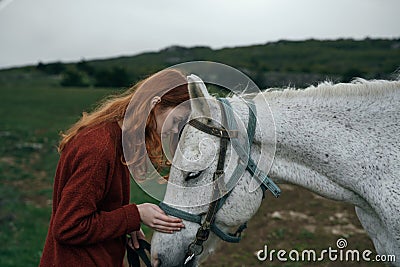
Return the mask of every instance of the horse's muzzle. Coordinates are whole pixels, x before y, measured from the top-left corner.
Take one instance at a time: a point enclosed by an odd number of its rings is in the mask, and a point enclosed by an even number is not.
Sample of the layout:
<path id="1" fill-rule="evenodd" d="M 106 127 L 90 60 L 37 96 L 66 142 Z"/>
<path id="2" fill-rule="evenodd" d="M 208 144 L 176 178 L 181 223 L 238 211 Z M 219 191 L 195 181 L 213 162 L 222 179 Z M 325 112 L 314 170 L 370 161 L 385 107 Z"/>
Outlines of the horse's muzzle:
<path id="1" fill-rule="evenodd" d="M 190 261 L 188 264 L 184 265 L 184 259 L 180 264 L 176 265 L 171 265 L 169 260 L 162 255 L 157 255 L 156 257 L 152 257 L 151 262 L 153 267 L 193 267 L 197 266 L 195 262 L 195 260 Z"/>

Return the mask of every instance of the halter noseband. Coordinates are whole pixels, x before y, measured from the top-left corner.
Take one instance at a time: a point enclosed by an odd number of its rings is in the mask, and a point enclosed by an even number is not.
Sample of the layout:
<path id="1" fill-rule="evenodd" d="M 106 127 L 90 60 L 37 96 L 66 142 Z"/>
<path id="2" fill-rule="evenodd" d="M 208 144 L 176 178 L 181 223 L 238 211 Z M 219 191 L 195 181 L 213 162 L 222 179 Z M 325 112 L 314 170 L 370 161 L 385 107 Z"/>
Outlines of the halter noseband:
<path id="1" fill-rule="evenodd" d="M 189 221 L 194 222 L 200 225 L 194 241 L 189 244 L 185 259 L 184 266 L 190 262 L 203 251 L 203 243 L 208 239 L 210 231 L 226 242 L 238 243 L 241 239 L 241 232 L 247 227 L 246 223 L 242 224 L 235 233 L 226 233 L 219 228 L 215 223 L 215 217 L 218 211 L 223 205 L 229 196 L 244 170 L 247 170 L 253 176 L 260 180 L 263 195 L 268 188 L 276 198 L 280 195 L 281 191 L 277 185 L 263 172 L 257 168 L 257 166 L 250 156 L 250 151 L 251 145 L 254 139 L 256 124 L 255 106 L 253 102 L 249 101 L 249 118 L 247 130 L 249 145 L 248 151 L 246 151 L 236 138 L 238 132 L 231 129 L 236 129 L 236 122 L 231 111 L 224 108 L 224 104 L 230 107 L 230 103 L 226 99 L 218 98 L 221 108 L 222 125 L 227 125 L 228 129 L 211 126 L 203 123 L 196 119 L 190 121 L 188 124 L 203 132 L 220 138 L 220 147 L 218 159 L 217 168 L 213 176 L 214 187 L 213 188 L 213 200 L 209 205 L 204 221 L 202 219 L 202 214 L 192 214 L 172 207 L 162 202 L 159 203 L 160 208 L 164 210 L 167 214 Z M 240 159 L 232 175 L 226 185 L 224 182 L 224 165 L 227 147 L 230 140 Z M 222 194 L 222 197 L 217 197 Z"/>

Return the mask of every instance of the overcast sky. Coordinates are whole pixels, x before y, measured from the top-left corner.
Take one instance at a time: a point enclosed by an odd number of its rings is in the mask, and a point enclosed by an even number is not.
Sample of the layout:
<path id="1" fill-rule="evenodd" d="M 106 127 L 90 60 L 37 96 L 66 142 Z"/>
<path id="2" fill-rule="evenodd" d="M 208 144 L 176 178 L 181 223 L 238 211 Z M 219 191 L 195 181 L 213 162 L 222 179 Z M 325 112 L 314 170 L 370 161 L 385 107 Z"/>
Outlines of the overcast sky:
<path id="1" fill-rule="evenodd" d="M 282 39 L 301 40 L 310 38 L 323 39 L 350 38 L 361 39 L 366 37 L 395 38 L 400 37 L 400 0 L 201 0 L 195 1 L 185 0 L 0 0 L 0 68 L 45 62 L 62 61 L 78 61 L 83 58 L 87 59 L 104 58 L 125 55 L 133 55 L 147 51 L 157 51 L 168 46 L 175 45 L 189 46 L 202 45 L 217 48 L 261 44 Z"/>

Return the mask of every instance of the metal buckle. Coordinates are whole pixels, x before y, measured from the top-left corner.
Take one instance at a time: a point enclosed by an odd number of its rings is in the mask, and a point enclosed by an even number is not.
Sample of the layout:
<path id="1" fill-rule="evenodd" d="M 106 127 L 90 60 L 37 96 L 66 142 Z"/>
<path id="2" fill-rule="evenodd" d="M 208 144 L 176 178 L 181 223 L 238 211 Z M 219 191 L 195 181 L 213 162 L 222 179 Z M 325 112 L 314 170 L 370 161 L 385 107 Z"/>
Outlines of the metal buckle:
<path id="1" fill-rule="evenodd" d="M 210 227 L 209 223 L 205 223 L 205 225 L 202 225 L 198 230 L 196 234 L 196 240 L 205 241 L 208 239 L 210 230 L 209 232 Z"/>
<path id="2" fill-rule="evenodd" d="M 223 136 L 224 138 L 223 131 L 223 130 L 219 128 L 214 127 L 210 127 L 211 130 L 214 135 L 222 138 Z"/>
<path id="3" fill-rule="evenodd" d="M 221 177 L 219 176 L 224 175 L 224 170 L 217 170 L 214 172 L 214 176 L 216 176 Z"/>

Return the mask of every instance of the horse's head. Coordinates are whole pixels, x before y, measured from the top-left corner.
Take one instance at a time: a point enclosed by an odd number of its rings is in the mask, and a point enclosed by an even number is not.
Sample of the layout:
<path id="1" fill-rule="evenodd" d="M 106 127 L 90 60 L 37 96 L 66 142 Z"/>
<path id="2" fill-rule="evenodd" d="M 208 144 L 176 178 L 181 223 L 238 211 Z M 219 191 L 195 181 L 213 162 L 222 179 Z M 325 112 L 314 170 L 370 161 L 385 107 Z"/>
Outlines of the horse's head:
<path id="1" fill-rule="evenodd" d="M 189 122 L 196 121 L 201 125 L 216 129 L 226 129 L 226 120 L 222 119 L 221 104 L 218 100 L 210 96 L 203 82 L 197 77 L 191 74 L 188 78 L 191 101 L 191 113 L 188 124 L 183 129 L 178 146 L 175 153 L 165 197 L 163 202 L 174 210 L 168 214 L 181 218 L 188 214 L 193 214 L 204 221 L 211 202 L 224 196 L 227 192 L 231 192 L 225 202 L 215 214 L 215 225 L 225 233 L 247 221 L 257 211 L 262 199 L 262 192 L 260 188 L 250 193 L 251 176 L 242 169 L 234 183 L 228 183 L 239 161 L 238 155 L 232 147 L 232 142 L 227 142 L 226 153 L 220 154 L 222 139 L 217 130 L 213 134 Z M 181 231 L 171 234 L 155 232 L 152 241 L 152 263 L 157 266 L 183 266 L 188 254 L 192 253 L 188 247 L 194 240 L 200 225 L 192 220 L 194 218 L 183 218 L 185 226 Z M 203 243 L 204 249 L 200 255 L 196 255 L 189 263 L 194 266 L 213 250 L 218 237 L 211 231 L 209 238 Z M 237 127 L 234 138 L 238 139 L 244 147 L 248 146 L 246 127 L 237 119 Z M 223 156 L 224 175 L 215 176 L 219 159 Z M 234 133 L 226 130 L 225 134 L 233 135 Z M 214 190 L 217 185 L 220 190 Z M 177 211 L 183 211 L 184 215 Z"/>

